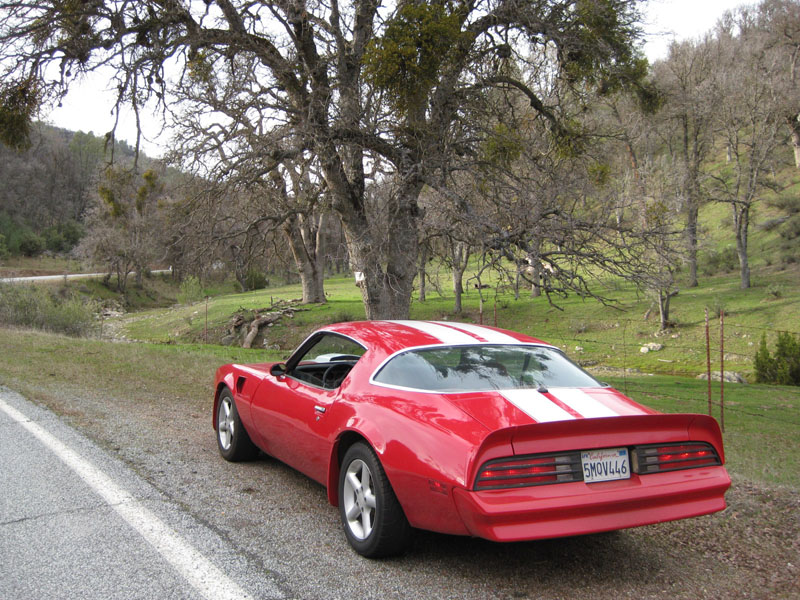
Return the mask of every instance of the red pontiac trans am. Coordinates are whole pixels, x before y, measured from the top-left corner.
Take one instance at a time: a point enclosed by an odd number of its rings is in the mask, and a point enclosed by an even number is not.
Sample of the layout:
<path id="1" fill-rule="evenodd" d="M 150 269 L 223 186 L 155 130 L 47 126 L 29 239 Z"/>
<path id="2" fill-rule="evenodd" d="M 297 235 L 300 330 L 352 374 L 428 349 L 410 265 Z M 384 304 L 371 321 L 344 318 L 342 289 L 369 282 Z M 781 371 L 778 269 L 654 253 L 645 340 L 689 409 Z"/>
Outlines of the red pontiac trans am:
<path id="1" fill-rule="evenodd" d="M 730 487 L 719 428 L 714 418 L 697 414 L 659 414 L 596 380 L 567 359 L 560 349 L 520 333 L 469 324 L 420 321 L 372 321 L 334 324 L 312 333 L 284 364 L 225 365 L 216 372 L 213 420 L 220 452 L 229 462 L 252 458 L 260 449 L 326 486 L 329 502 L 338 506 L 347 540 L 360 555 L 375 557 L 399 553 L 407 546 L 412 527 L 510 542 L 614 530 L 713 513 L 725 508 L 724 492 Z"/>

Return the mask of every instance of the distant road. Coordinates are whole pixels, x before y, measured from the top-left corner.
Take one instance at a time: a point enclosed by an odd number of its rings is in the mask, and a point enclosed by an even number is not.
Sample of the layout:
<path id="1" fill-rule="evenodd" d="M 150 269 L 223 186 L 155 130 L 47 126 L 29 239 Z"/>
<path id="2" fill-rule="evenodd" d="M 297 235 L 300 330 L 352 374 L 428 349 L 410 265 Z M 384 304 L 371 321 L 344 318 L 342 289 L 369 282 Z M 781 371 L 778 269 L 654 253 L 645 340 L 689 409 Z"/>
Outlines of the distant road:
<path id="1" fill-rule="evenodd" d="M 66 274 L 56 275 L 34 276 L 0 278 L 0 282 L 5 283 L 42 282 L 65 280 L 72 280 L 96 278 L 104 277 L 108 274 L 104 272 L 100 273 L 88 273 Z M 163 269 L 161 270 L 154 270 L 150 272 L 153 274 L 163 274 L 170 273 L 171 269 Z M 136 274 L 133 271 L 131 275 Z"/>

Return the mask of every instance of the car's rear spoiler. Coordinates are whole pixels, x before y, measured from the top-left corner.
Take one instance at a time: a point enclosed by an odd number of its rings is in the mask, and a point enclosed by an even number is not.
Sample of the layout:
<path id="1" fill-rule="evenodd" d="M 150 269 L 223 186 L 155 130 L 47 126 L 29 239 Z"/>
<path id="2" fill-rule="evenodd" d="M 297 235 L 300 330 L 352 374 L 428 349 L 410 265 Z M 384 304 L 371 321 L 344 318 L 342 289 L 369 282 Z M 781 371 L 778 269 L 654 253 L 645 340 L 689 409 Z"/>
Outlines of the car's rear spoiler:
<path id="1" fill-rule="evenodd" d="M 493 432 L 484 440 L 475 456 L 470 477 L 474 478 L 476 469 L 487 460 L 517 455 L 626 446 L 659 443 L 689 441 L 704 441 L 713 445 L 724 465 L 724 456 L 721 432 L 715 419 L 706 415 L 694 414 L 654 414 L 580 419 L 515 426 Z"/>

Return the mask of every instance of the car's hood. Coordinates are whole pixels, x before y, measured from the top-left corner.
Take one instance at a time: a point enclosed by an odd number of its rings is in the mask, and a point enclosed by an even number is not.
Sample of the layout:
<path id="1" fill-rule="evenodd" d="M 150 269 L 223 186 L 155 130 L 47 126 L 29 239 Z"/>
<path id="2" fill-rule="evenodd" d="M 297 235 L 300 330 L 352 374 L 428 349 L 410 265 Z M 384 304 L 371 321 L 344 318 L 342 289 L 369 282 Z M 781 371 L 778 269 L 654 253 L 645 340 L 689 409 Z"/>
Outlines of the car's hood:
<path id="1" fill-rule="evenodd" d="M 486 427 L 491 430 L 535 423 L 591 418 L 630 415 L 655 414 L 656 412 L 635 402 L 618 391 L 608 387 L 596 388 L 551 388 L 544 392 L 531 389 L 502 390 L 448 395 L 448 400 L 463 410 Z"/>

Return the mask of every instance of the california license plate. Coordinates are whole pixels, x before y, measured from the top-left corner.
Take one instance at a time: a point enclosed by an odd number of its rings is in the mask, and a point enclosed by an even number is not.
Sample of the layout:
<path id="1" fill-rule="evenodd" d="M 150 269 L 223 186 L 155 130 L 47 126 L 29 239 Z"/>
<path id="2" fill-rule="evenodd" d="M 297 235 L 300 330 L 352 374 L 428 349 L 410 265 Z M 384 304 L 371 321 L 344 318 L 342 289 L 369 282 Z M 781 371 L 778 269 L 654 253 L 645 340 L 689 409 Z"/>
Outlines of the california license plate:
<path id="1" fill-rule="evenodd" d="M 586 451 L 582 452 L 581 456 L 584 479 L 587 483 L 613 480 L 626 479 L 630 478 L 630 470 L 628 452 L 627 448 L 615 448 L 613 449 L 605 449 Z"/>

